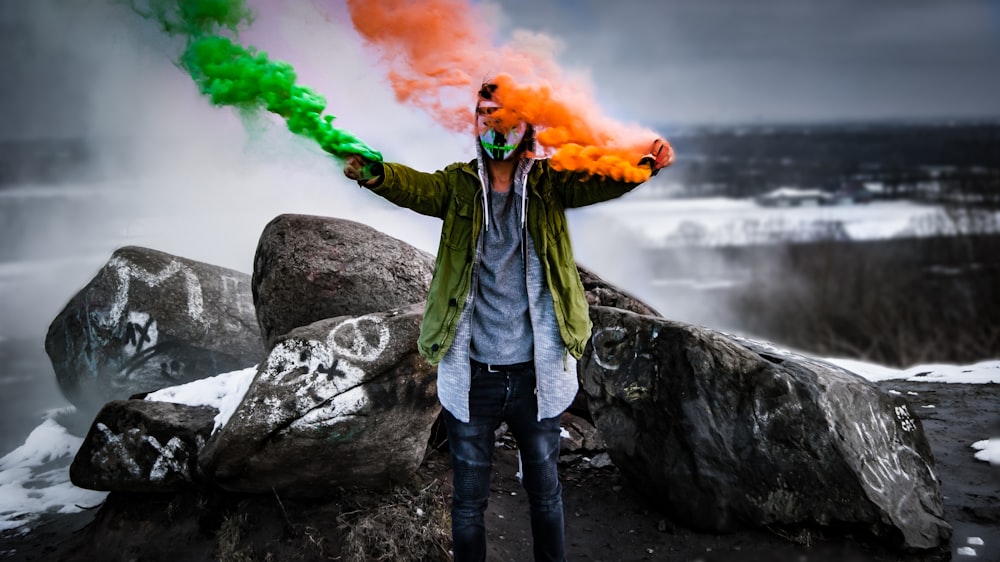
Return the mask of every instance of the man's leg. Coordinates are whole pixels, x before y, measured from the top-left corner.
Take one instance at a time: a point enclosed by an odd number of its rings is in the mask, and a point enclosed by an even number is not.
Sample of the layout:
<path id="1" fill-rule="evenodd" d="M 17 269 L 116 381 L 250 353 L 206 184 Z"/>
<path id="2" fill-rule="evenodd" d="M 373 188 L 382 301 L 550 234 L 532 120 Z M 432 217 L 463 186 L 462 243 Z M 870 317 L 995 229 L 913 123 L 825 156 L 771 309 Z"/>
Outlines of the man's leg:
<path id="1" fill-rule="evenodd" d="M 511 395 L 505 413 L 505 418 L 517 442 L 522 464 L 522 483 L 529 497 L 535 561 L 562 562 L 565 558 L 564 519 L 562 499 L 562 488 L 558 478 L 557 466 L 560 444 L 560 417 L 537 420 L 537 399 L 535 393 L 535 379 L 533 375 L 511 375 Z"/>
<path id="2" fill-rule="evenodd" d="M 500 424 L 500 413 L 505 399 L 506 385 L 503 375 L 474 372 L 470 397 L 470 423 L 464 423 L 457 419 L 449 411 L 444 412 L 449 444 L 453 474 L 453 492 L 451 513 L 454 556 L 456 562 L 480 562 L 486 559 L 486 536 L 484 516 L 489 497 L 491 469 L 496 429 Z"/>

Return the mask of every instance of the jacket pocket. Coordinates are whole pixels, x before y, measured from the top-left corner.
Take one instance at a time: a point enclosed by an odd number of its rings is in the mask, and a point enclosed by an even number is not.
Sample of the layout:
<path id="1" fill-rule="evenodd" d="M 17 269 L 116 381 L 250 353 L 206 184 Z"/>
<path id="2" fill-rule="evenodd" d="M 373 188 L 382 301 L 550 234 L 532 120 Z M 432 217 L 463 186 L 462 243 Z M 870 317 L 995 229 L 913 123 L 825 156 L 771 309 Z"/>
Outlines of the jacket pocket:
<path id="1" fill-rule="evenodd" d="M 442 229 L 444 244 L 455 250 L 464 250 L 470 247 L 473 228 L 473 215 L 474 207 L 472 202 L 455 196 L 446 215 Z"/>

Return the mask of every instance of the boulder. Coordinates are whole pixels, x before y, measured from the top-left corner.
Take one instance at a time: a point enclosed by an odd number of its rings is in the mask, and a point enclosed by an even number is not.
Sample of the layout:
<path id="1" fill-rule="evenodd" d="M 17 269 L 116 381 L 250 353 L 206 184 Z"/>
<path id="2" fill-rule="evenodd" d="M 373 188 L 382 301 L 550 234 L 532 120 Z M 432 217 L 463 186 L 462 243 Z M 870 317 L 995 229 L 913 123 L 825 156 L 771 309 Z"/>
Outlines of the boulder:
<path id="1" fill-rule="evenodd" d="M 415 351 L 423 304 L 381 313 L 323 320 L 295 330 L 277 340 L 243 399 L 226 425 L 211 439 L 201 457 L 200 467 L 219 486 L 230 491 L 271 493 L 272 489 L 290 497 L 332 494 L 339 488 L 356 486 L 383 489 L 409 478 L 423 459 L 432 426 L 441 409 L 436 399 L 436 371 Z"/>
<path id="2" fill-rule="evenodd" d="M 948 543 L 950 528 L 943 518 L 943 502 L 933 468 L 933 457 L 920 422 L 904 399 L 881 392 L 874 384 L 836 366 L 775 349 L 767 345 L 689 325 L 604 307 L 591 307 L 595 330 L 578 368 L 593 418 L 614 462 L 633 485 L 675 519 L 702 531 L 722 532 L 744 527 L 820 529 L 845 532 L 861 531 L 906 549 L 933 549 Z"/>
<path id="3" fill-rule="evenodd" d="M 254 315 L 248 274 L 144 248 L 125 247 L 114 252 L 108 262 L 86 286 L 75 295 L 49 326 L 45 346 L 63 395 L 83 411 L 96 412 L 105 402 L 255 365 L 261 360 L 265 351 Z"/>
<path id="4" fill-rule="evenodd" d="M 590 270 L 578 264 L 577 268 L 585 293 L 585 297 L 589 306 L 606 306 L 629 311 L 644 315 L 661 316 L 656 310 L 636 297 L 609 283 Z M 589 419 L 589 413 L 586 396 L 581 387 L 568 408 L 569 413 Z"/>
<path id="5" fill-rule="evenodd" d="M 82 488 L 105 491 L 136 492 L 160 492 L 190 488 L 199 481 L 197 470 L 198 456 L 211 434 L 217 409 L 205 406 L 194 406 L 134 399 L 108 402 L 97 415 L 70 467 L 70 478 L 74 485 Z"/>
<path id="6" fill-rule="evenodd" d="M 344 316 L 356 316 L 393 309 L 425 301 L 434 267 L 432 256 L 366 225 L 343 219 L 304 215 L 284 214 L 273 219 L 262 231 L 255 255 L 253 277 L 253 300 L 261 332 L 269 346 L 279 337 L 298 327 L 320 320 Z"/>

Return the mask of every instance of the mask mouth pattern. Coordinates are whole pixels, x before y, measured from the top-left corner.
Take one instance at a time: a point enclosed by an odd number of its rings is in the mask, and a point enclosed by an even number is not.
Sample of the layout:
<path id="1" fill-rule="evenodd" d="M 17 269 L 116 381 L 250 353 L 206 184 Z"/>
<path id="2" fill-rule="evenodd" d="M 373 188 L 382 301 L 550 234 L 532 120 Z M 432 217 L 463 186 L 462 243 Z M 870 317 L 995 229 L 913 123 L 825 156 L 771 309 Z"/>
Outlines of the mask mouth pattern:
<path id="1" fill-rule="evenodd" d="M 488 156 L 495 160 L 507 160 L 514 154 L 524 138 L 527 128 L 527 123 L 520 121 L 504 133 L 505 126 L 492 114 L 501 106 L 491 101 L 481 101 L 477 108 L 477 128 L 479 142 Z"/>

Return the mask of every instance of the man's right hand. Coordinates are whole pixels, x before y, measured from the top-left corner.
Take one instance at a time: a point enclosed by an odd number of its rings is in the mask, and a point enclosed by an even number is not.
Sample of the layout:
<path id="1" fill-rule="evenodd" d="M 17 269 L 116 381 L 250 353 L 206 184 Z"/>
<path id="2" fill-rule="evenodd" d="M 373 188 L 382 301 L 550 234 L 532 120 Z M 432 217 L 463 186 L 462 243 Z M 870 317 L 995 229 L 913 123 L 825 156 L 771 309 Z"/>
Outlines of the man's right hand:
<path id="1" fill-rule="evenodd" d="M 382 176 L 382 171 L 381 166 L 372 166 L 375 162 L 358 155 L 349 155 L 345 161 L 344 172 L 345 176 L 353 180 L 368 186 L 374 186 L 381 182 Z"/>

